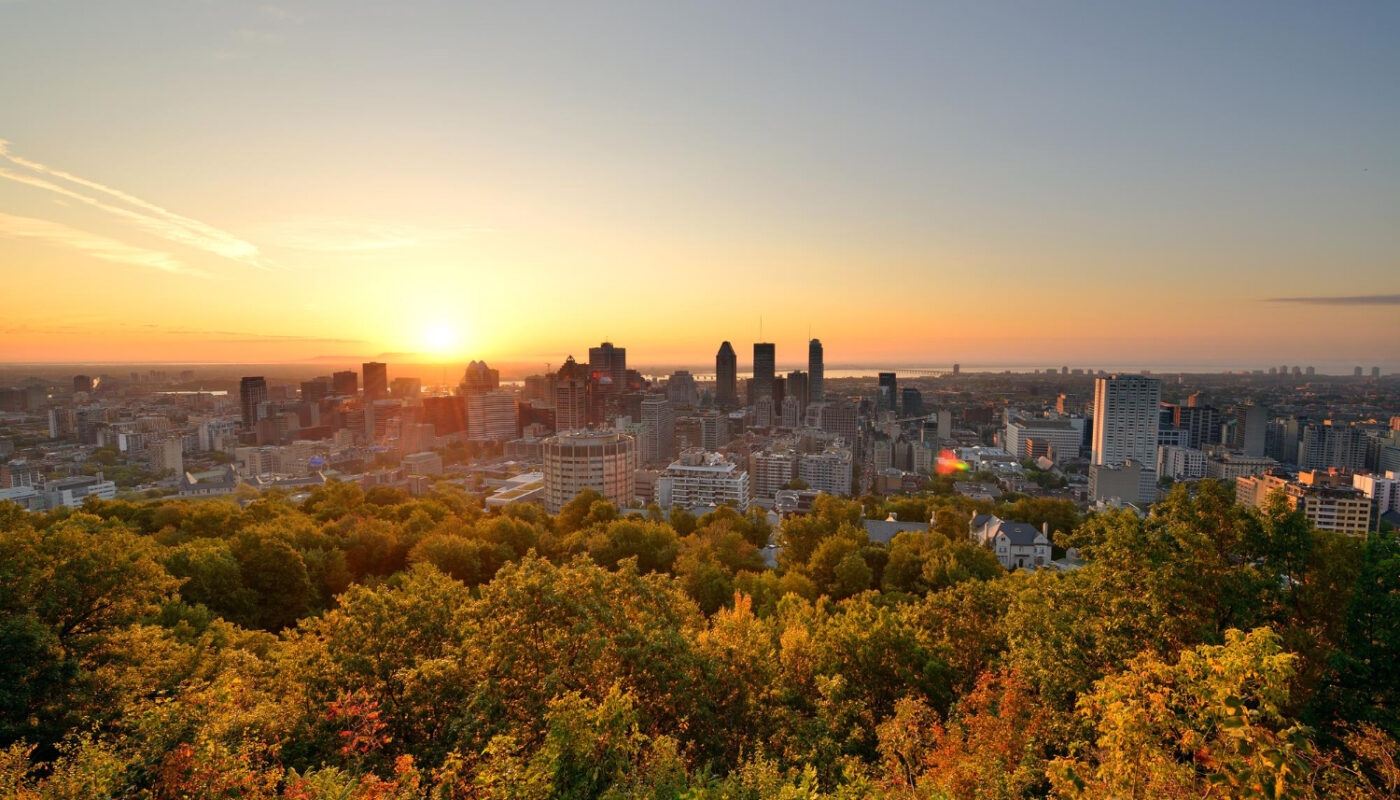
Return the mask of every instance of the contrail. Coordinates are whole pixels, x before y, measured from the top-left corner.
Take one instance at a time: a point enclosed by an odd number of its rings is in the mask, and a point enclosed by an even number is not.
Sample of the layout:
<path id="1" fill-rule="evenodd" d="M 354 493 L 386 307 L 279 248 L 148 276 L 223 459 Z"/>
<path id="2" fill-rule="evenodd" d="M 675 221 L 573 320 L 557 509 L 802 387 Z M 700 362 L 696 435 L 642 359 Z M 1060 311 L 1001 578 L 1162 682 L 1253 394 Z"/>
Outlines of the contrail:
<path id="1" fill-rule="evenodd" d="M 100 210 L 129 220 L 155 235 L 261 269 L 270 269 L 268 262 L 263 258 L 257 246 L 234 235 L 203 222 L 180 215 L 122 191 L 16 155 L 9 150 L 7 141 L 0 140 L 0 157 L 26 170 L 100 193 L 133 208 L 124 208 L 42 178 L 0 169 L 0 177 L 55 193 L 82 202 Z"/>

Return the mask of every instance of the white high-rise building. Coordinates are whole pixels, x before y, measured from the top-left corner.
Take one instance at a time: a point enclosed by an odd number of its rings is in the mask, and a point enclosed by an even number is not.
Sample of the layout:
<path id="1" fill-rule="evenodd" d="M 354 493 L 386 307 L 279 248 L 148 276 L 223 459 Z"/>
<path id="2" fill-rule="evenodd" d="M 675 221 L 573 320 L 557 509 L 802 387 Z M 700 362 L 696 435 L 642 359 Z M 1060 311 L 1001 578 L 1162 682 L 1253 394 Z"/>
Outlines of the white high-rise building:
<path id="1" fill-rule="evenodd" d="M 1141 465 L 1137 502 L 1148 503 L 1156 499 L 1158 430 L 1160 415 L 1161 383 L 1159 379 L 1136 375 L 1114 375 L 1096 378 L 1095 389 L 1092 465 L 1100 466 L 1115 465 L 1131 460 Z M 1108 499 L 1095 496 L 1095 500 Z"/>
<path id="2" fill-rule="evenodd" d="M 629 504 L 635 495 L 635 475 L 638 465 L 637 442 L 630 436 L 607 430 L 574 430 L 547 439 L 543 441 L 544 504 L 549 513 L 557 514 L 563 506 L 585 489 L 597 490 L 610 502 L 620 507 Z"/>

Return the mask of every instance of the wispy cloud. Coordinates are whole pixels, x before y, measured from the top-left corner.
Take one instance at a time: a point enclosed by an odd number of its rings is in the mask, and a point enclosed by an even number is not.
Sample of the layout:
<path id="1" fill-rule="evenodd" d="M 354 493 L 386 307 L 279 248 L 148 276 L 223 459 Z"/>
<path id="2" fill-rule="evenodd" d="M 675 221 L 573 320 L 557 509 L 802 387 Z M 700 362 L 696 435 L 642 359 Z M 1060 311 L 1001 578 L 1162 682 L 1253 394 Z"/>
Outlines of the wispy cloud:
<path id="1" fill-rule="evenodd" d="M 278 246 L 299 250 L 342 254 L 365 253 L 428 246 L 454 240 L 480 229 L 464 227 L 435 228 L 396 222 L 331 218 L 305 218 L 265 229 L 262 233 L 265 241 Z"/>
<path id="2" fill-rule="evenodd" d="M 1343 296 L 1313 296 L 1270 298 L 1266 302 L 1317 305 L 1355 306 L 1360 305 L 1400 305 L 1400 294 L 1377 294 L 1375 295 Z"/>
<path id="3" fill-rule="evenodd" d="M 270 265 L 257 246 L 210 224 L 183 216 L 125 192 L 19 156 L 10 151 L 7 142 L 0 140 L 0 158 L 25 171 L 0 168 L 0 177 L 77 201 L 130 222 L 159 237 L 260 269 L 269 269 Z"/>
<path id="4" fill-rule="evenodd" d="M 0 213 L 0 235 L 35 239 L 76 249 L 103 260 L 151 268 L 167 272 L 207 277 L 207 273 L 189 267 L 168 253 L 137 247 L 106 237 L 86 232 L 52 221 Z"/>

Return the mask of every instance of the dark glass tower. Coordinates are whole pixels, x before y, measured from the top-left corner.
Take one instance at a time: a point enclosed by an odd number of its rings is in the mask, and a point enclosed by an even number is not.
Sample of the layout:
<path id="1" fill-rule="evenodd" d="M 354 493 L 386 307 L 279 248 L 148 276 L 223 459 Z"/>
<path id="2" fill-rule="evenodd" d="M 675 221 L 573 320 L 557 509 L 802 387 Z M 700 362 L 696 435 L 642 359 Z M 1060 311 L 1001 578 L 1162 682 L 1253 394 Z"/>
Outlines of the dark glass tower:
<path id="1" fill-rule="evenodd" d="M 716 361 L 716 377 L 715 404 L 722 408 L 731 409 L 739 405 L 737 389 L 737 359 L 736 354 L 730 342 L 724 341 L 717 352 Z"/>

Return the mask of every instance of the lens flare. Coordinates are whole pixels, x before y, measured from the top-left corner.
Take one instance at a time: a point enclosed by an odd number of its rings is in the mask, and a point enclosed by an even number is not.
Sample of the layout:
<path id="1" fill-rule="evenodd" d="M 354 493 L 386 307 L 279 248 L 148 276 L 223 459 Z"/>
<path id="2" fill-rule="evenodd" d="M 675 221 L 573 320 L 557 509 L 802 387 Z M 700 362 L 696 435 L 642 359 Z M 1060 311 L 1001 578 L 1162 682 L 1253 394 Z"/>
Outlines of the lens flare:
<path id="1" fill-rule="evenodd" d="M 939 452 L 935 468 L 937 474 L 942 475 L 947 475 L 962 471 L 967 471 L 971 468 L 969 464 L 957 458 L 956 454 L 952 450 L 945 449 Z"/>

